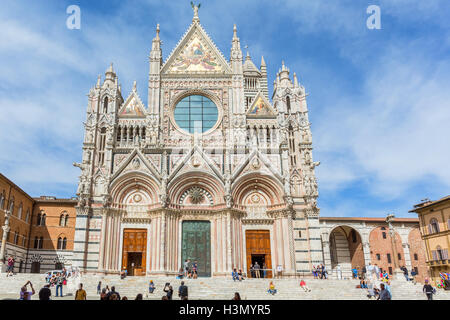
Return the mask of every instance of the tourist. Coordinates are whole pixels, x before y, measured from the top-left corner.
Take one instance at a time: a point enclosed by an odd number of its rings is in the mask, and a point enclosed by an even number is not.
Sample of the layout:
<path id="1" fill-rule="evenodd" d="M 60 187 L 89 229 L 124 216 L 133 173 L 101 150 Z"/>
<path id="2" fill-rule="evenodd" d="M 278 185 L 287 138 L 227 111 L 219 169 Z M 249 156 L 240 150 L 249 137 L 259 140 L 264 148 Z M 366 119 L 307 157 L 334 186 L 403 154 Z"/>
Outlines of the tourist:
<path id="1" fill-rule="evenodd" d="M 265 263 L 263 263 L 262 270 L 263 274 L 263 278 L 266 278 L 266 274 L 267 270 L 266 272 L 267 267 Z"/>
<path id="2" fill-rule="evenodd" d="M 52 277 L 51 272 L 48 272 L 45 279 L 46 281 L 46 283 L 50 284 L 50 281 Z"/>
<path id="3" fill-rule="evenodd" d="M 378 300 L 391 300 L 391 295 L 389 291 L 387 289 L 386 291 L 385 285 L 386 284 L 382 283 L 380 285 L 380 290 Z"/>
<path id="4" fill-rule="evenodd" d="M 318 274 L 316 266 L 313 265 L 312 267 L 312 271 L 314 279 L 317 279 L 318 278 Z"/>
<path id="5" fill-rule="evenodd" d="M 107 291 L 106 293 L 106 288 L 103 288 L 101 293 L 100 296 L 100 300 L 108 300 Z"/>
<path id="6" fill-rule="evenodd" d="M 250 272 L 251 278 L 255 278 L 254 267 L 252 263 L 250 266 Z"/>
<path id="7" fill-rule="evenodd" d="M 277 268 L 277 274 L 278 278 L 281 278 L 282 277 L 282 273 L 283 269 L 281 265 L 278 265 Z"/>
<path id="8" fill-rule="evenodd" d="M 415 278 L 417 274 L 415 270 L 416 269 L 411 269 L 411 277 L 412 277 L 411 279 L 414 285 L 416 285 L 417 281 L 416 283 L 416 278 Z"/>
<path id="9" fill-rule="evenodd" d="M 184 275 L 183 268 L 180 268 L 177 276 L 176 279 L 183 279 Z"/>
<path id="10" fill-rule="evenodd" d="M 111 291 L 107 293 L 107 300 L 120 300 L 120 295 L 119 293 L 115 291 L 115 286 L 112 286 L 111 289 Z M 113 299 L 110 297 L 114 295 L 117 295 L 117 299 L 113 298 Z"/>
<path id="11" fill-rule="evenodd" d="M 149 286 L 149 293 L 151 293 L 151 295 L 154 291 L 156 287 L 155 286 L 154 282 L 151 280 L 150 279 Z"/>
<path id="12" fill-rule="evenodd" d="M 353 279 L 357 279 L 358 277 L 358 268 L 360 267 L 356 267 L 352 269 L 352 273 Z"/>
<path id="13" fill-rule="evenodd" d="M 364 265 L 361 271 L 361 273 L 365 280 L 366 277 L 367 269 L 365 265 Z"/>
<path id="14" fill-rule="evenodd" d="M 139 293 L 139 295 L 138 293 L 135 299 L 136 300 L 143 300 L 143 295 Z"/>
<path id="15" fill-rule="evenodd" d="M 272 281 L 271 281 L 269 285 L 268 293 L 274 295 L 276 294 L 277 290 L 276 290 L 274 285 Z"/>
<path id="16" fill-rule="evenodd" d="M 35 294 L 35 291 L 31 282 L 29 280 L 25 285 L 21 287 L 20 296 L 20 300 L 31 300 L 31 296 Z M 29 283 L 31 290 L 32 291 L 27 291 L 27 287 Z"/>
<path id="17" fill-rule="evenodd" d="M 234 268 L 231 275 L 232 275 L 233 282 L 234 281 L 239 280 L 239 278 L 236 268 Z"/>
<path id="18" fill-rule="evenodd" d="M 120 278 L 123 279 L 125 278 L 127 274 L 127 270 L 125 269 L 123 269 L 120 273 Z"/>
<path id="19" fill-rule="evenodd" d="M 340 281 L 342 278 L 342 272 L 340 264 L 338 264 L 336 268 L 337 276 L 337 277 Z"/>
<path id="20" fill-rule="evenodd" d="M 375 263 L 374 270 L 377 280 L 381 277 L 379 276 L 381 272 L 380 273 L 380 269 L 377 264 L 376 265 Z"/>
<path id="21" fill-rule="evenodd" d="M 311 290 L 307 287 L 306 282 L 302 279 L 300 282 L 300 287 L 306 292 L 310 292 Z"/>
<path id="22" fill-rule="evenodd" d="M 405 277 L 406 281 L 409 281 L 409 276 L 407 268 L 404 266 L 400 269 L 402 270 Z"/>
<path id="23" fill-rule="evenodd" d="M 187 277 L 189 272 L 189 266 L 190 260 L 188 259 L 186 259 L 184 263 L 184 271 L 185 277 Z"/>
<path id="24" fill-rule="evenodd" d="M 120 300 L 127 300 L 129 299 L 125 296 Z"/>
<path id="25" fill-rule="evenodd" d="M 107 294 L 108 293 L 110 292 L 110 289 L 108 285 L 106 285 L 105 289 Z"/>
<path id="26" fill-rule="evenodd" d="M 375 287 L 373 283 L 369 279 L 367 287 L 368 291 L 368 294 L 367 296 L 370 300 L 372 297 L 376 297 L 375 292 Z"/>
<path id="27" fill-rule="evenodd" d="M 196 279 L 197 279 L 198 275 L 198 264 L 196 260 L 193 265 L 193 278 Z"/>
<path id="28" fill-rule="evenodd" d="M 43 300 L 45 301 L 50 300 L 51 295 L 50 284 L 45 284 L 43 288 L 41 288 L 38 295 L 39 295 L 39 300 Z"/>
<path id="29" fill-rule="evenodd" d="M 56 279 L 56 297 L 59 297 L 58 292 L 60 293 L 60 297 L 63 297 L 63 288 L 64 276 L 60 273 L 58 273 Z"/>
<path id="30" fill-rule="evenodd" d="M 241 300 L 240 294 L 237 292 L 236 291 L 232 300 Z"/>
<path id="31" fill-rule="evenodd" d="M 79 285 L 79 289 L 76 291 L 75 296 L 75 300 L 86 300 L 86 292 L 83 288 L 83 284 L 81 282 Z"/>
<path id="32" fill-rule="evenodd" d="M 254 266 L 256 277 L 256 278 L 260 278 L 260 267 L 257 261 L 256 261 Z"/>
<path id="33" fill-rule="evenodd" d="M 181 299 L 181 300 L 185 300 L 182 298 L 187 297 L 188 297 L 188 287 L 184 285 L 184 281 L 182 281 L 178 291 L 178 294 Z"/>
<path id="34" fill-rule="evenodd" d="M 100 280 L 97 286 L 97 294 L 101 294 L 101 286 L 102 282 Z"/>
<path id="35" fill-rule="evenodd" d="M 435 288 L 432 287 L 430 283 L 429 285 L 429 280 L 427 279 L 425 279 L 425 285 L 423 287 L 423 291 L 426 295 L 428 300 L 433 300 L 433 294 L 437 293 L 436 292 Z"/>
<path id="36" fill-rule="evenodd" d="M 7 261 L 7 277 L 9 276 L 13 276 L 13 274 L 15 259 L 11 256 L 10 255 Z"/>
<path id="37" fill-rule="evenodd" d="M 239 269 L 238 275 L 239 281 L 245 280 L 244 279 L 242 269 Z"/>
<path id="38" fill-rule="evenodd" d="M 108 299 L 109 300 L 120 300 L 120 296 L 115 292 L 112 292 Z"/>
<path id="39" fill-rule="evenodd" d="M 166 283 L 164 289 L 162 290 L 168 294 L 166 295 L 168 300 L 172 300 L 173 293 L 173 289 L 171 285 L 169 284 L 171 283 Z"/>
<path id="40" fill-rule="evenodd" d="M 163 297 L 162 295 L 162 300 L 168 300 L 170 299 L 166 296 L 168 295 L 164 295 Z"/>

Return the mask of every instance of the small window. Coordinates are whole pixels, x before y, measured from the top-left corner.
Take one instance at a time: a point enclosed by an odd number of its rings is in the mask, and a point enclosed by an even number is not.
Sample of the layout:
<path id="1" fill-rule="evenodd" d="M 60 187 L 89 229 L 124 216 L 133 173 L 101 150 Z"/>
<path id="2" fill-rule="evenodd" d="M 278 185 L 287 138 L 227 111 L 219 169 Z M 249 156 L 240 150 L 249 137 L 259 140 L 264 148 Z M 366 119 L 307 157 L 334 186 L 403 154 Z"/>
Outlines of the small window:
<path id="1" fill-rule="evenodd" d="M 414 253 L 414 260 L 418 261 L 416 260 L 418 260 L 418 256 L 417 253 Z"/>
<path id="2" fill-rule="evenodd" d="M 439 225 L 437 220 L 433 218 L 433 219 L 430 220 L 429 231 L 430 235 L 432 233 L 436 233 L 440 232 Z"/>
<path id="3" fill-rule="evenodd" d="M 414 267 L 414 270 L 417 276 L 419 273 L 418 267 Z"/>
<path id="4" fill-rule="evenodd" d="M 385 227 L 381 227 L 381 230 L 386 230 L 386 228 Z"/>
<path id="5" fill-rule="evenodd" d="M 298 231 L 298 237 L 301 238 L 302 237 L 301 232 L 302 231 Z"/>
<path id="6" fill-rule="evenodd" d="M 376 256 L 377 260 L 381 260 L 381 255 L 380 254 L 376 254 Z"/>
<path id="7" fill-rule="evenodd" d="M 19 235 L 17 231 L 14 233 L 14 244 L 17 245 L 18 243 L 18 241 Z"/>
<path id="8" fill-rule="evenodd" d="M 357 236 L 355 230 L 352 230 L 351 232 L 352 242 L 355 243 L 357 242 Z"/>
<path id="9" fill-rule="evenodd" d="M 393 270 L 392 267 L 388 267 L 389 271 L 389 274 L 392 275 L 393 274 Z"/>
<path id="10" fill-rule="evenodd" d="M 57 244 L 57 248 L 58 250 L 62 249 L 62 238 L 60 237 L 58 237 Z"/>
<path id="11" fill-rule="evenodd" d="M 401 254 L 399 252 L 398 255 L 398 260 L 402 260 Z"/>
<path id="12" fill-rule="evenodd" d="M 383 239 L 386 239 L 386 232 L 382 232 L 382 235 Z"/>
<path id="13" fill-rule="evenodd" d="M 391 263 L 391 256 L 388 252 L 387 257 L 388 263 Z"/>
<path id="14" fill-rule="evenodd" d="M 66 250 L 67 244 L 67 238 L 64 238 L 63 240 L 62 249 L 65 250 Z"/>

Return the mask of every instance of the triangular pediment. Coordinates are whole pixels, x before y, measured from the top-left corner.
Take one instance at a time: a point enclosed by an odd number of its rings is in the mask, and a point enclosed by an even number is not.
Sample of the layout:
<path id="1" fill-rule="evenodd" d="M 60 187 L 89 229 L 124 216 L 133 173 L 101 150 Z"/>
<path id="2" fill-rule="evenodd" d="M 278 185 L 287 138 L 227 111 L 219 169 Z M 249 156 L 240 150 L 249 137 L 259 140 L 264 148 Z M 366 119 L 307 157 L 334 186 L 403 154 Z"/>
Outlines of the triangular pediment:
<path id="1" fill-rule="evenodd" d="M 119 111 L 119 117 L 145 118 L 145 108 L 137 92 L 134 88 Z"/>
<path id="2" fill-rule="evenodd" d="M 275 111 L 267 100 L 261 92 L 258 92 L 258 93 L 249 109 L 248 109 L 247 113 L 247 117 L 250 118 L 269 118 L 276 117 L 276 113 Z"/>
<path id="3" fill-rule="evenodd" d="M 251 152 L 245 160 L 245 161 L 240 164 L 235 170 L 232 174 L 232 181 L 236 180 L 240 176 L 244 175 L 248 173 L 254 173 L 256 172 L 262 175 L 268 175 L 277 178 L 281 183 L 282 177 L 280 173 L 277 168 L 273 166 L 269 159 L 262 153 L 255 149 L 255 150 Z"/>
<path id="4" fill-rule="evenodd" d="M 184 157 L 177 162 L 169 178 L 171 180 L 180 175 L 184 173 L 191 172 L 200 172 L 207 173 L 213 176 L 216 176 L 219 180 L 223 182 L 223 178 L 220 172 L 220 169 L 215 162 L 206 155 L 201 149 L 196 146 L 194 146 Z"/>
<path id="5" fill-rule="evenodd" d="M 199 23 L 193 23 L 178 44 L 162 67 L 161 73 L 166 74 L 231 74 L 231 68 L 224 57 Z"/>
<path id="6" fill-rule="evenodd" d="M 145 157 L 138 149 L 134 149 L 128 156 L 125 160 L 121 161 L 111 180 L 115 179 L 119 176 L 126 173 L 131 171 L 144 172 L 154 177 L 158 180 L 161 180 L 161 177 L 158 171 L 154 164 Z"/>

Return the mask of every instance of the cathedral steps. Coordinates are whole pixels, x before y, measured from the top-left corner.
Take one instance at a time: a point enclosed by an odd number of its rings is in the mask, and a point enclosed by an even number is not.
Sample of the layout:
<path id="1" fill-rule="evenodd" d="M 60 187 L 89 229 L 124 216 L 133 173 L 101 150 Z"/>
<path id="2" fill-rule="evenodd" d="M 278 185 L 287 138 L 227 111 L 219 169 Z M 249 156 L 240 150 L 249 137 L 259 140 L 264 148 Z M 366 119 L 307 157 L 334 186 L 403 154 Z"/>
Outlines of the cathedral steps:
<path id="1" fill-rule="evenodd" d="M 321 280 L 305 279 L 312 292 L 305 292 L 299 286 L 300 279 L 248 279 L 241 282 L 223 278 L 200 278 L 198 279 L 186 279 L 185 283 L 189 289 L 189 298 L 193 300 L 216 299 L 231 300 L 235 292 L 239 292 L 243 299 L 252 300 L 270 300 L 275 299 L 298 300 L 367 300 L 367 290 L 355 288 L 359 280 Z M 81 279 L 89 299 L 100 299 L 96 292 L 98 281 L 102 281 L 102 288 L 108 284 L 110 288 L 113 284 L 121 295 L 133 300 L 138 293 L 142 293 L 145 299 L 160 300 L 164 294 L 163 287 L 166 282 L 170 282 L 174 290 L 174 299 L 179 299 L 177 292 L 181 280 L 176 280 L 172 277 L 128 277 L 122 280 L 117 276 L 100 276 L 88 275 Z M 7 278 L 5 274 L 0 274 L 0 297 L 9 296 L 17 296 L 21 286 L 30 279 L 37 292 L 45 283 L 43 275 L 35 274 L 20 274 Z M 392 281 L 391 290 L 394 300 L 422 300 L 427 299 L 422 292 L 422 285 L 409 283 L 402 279 Z M 434 298 L 438 300 L 450 300 L 450 291 L 438 290 L 438 294 Z M 273 296 L 267 293 L 269 281 L 273 281 L 278 292 Z M 152 294 L 148 294 L 148 284 L 150 279 L 154 281 L 157 290 Z M 69 290 L 70 286 L 63 286 L 64 294 L 74 293 L 76 289 Z M 53 286 L 51 295 L 55 296 L 55 290 Z M 72 297 L 65 297 L 71 300 Z"/>

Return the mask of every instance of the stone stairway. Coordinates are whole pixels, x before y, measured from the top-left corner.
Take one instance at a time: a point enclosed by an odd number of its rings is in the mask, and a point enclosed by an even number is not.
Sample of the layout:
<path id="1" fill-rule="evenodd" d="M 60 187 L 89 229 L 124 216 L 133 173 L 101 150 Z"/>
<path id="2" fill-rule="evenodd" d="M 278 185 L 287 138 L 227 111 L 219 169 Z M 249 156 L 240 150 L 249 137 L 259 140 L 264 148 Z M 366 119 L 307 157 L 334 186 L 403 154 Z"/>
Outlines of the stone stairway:
<path id="1" fill-rule="evenodd" d="M 305 280 L 312 292 L 305 292 L 299 286 L 299 279 L 248 279 L 241 282 L 226 278 L 201 278 L 197 279 L 188 279 L 184 280 L 189 290 L 189 300 L 205 300 L 210 299 L 231 300 L 235 292 L 239 292 L 243 300 L 271 300 L 275 299 L 296 300 L 367 300 L 367 289 L 357 289 L 358 280 L 317 280 L 309 279 Z M 131 277 L 121 280 L 119 276 L 104 276 L 91 275 L 83 276 L 81 280 L 87 293 L 89 299 L 97 300 L 99 297 L 96 292 L 98 281 L 102 281 L 102 286 L 115 286 L 122 297 L 126 296 L 133 300 L 138 293 L 142 293 L 145 299 L 151 299 L 160 300 L 164 294 L 163 289 L 165 283 L 169 282 L 174 290 L 174 299 L 179 299 L 177 293 L 181 280 L 177 280 L 172 277 Z M 8 277 L 4 274 L 0 274 L 0 298 L 17 298 L 20 288 L 30 279 L 37 293 L 45 283 L 44 275 L 36 274 L 18 274 L 13 277 Z M 401 279 L 392 281 L 391 290 L 394 300 L 423 300 L 427 298 L 422 293 L 422 284 L 415 285 Z M 438 290 L 438 294 L 434 298 L 440 300 L 450 300 L 450 291 Z M 278 292 L 273 296 L 267 293 L 270 280 L 273 281 Z M 153 280 L 156 286 L 154 294 L 148 294 L 148 286 L 149 280 Z M 75 290 L 70 291 L 68 286 L 63 286 L 64 295 L 73 294 Z M 52 288 L 52 296 L 55 296 L 55 288 Z M 67 295 L 66 299 L 73 299 L 73 297 Z"/>

